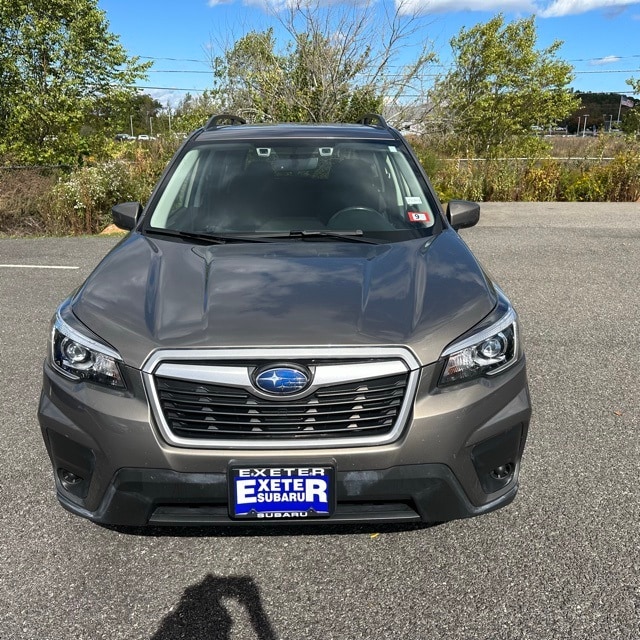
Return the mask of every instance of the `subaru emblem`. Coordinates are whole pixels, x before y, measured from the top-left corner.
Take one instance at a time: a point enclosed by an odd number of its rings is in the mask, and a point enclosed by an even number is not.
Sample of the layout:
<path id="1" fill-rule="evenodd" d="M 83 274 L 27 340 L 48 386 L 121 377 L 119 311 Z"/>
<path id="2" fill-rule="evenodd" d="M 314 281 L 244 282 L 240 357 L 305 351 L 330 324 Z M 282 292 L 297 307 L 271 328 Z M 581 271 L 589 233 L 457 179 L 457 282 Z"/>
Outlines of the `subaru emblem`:
<path id="1" fill-rule="evenodd" d="M 302 369 L 288 366 L 282 366 L 278 367 L 270 367 L 259 372 L 255 377 L 255 386 L 263 392 L 275 395 L 289 395 L 298 393 L 304 390 L 310 384 L 310 375 Z"/>

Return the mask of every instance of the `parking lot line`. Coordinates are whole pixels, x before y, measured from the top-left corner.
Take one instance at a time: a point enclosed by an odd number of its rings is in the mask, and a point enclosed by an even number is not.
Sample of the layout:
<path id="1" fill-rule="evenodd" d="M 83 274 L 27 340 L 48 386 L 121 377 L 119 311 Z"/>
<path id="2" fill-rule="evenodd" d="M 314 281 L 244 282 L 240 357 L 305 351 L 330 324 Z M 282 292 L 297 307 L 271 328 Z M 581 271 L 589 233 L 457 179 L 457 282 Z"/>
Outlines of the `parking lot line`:
<path id="1" fill-rule="evenodd" d="M 77 266 L 71 266 L 49 265 L 39 265 L 17 264 L 0 264 L 0 268 L 16 268 L 39 269 L 76 270 L 80 268 Z"/>

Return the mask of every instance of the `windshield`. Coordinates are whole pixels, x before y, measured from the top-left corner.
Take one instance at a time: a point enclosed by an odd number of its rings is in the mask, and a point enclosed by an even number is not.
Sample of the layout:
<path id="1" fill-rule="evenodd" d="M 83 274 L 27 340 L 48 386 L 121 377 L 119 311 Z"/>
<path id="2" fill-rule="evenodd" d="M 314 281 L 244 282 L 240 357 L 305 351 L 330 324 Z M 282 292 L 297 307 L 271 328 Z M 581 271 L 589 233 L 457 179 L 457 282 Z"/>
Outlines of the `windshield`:
<path id="1" fill-rule="evenodd" d="M 153 207 L 147 228 L 200 234 L 271 235 L 305 231 L 353 232 L 390 241 L 399 241 L 431 234 L 436 220 L 436 212 L 428 195 L 423 188 L 401 146 L 371 141 L 287 139 L 243 142 L 207 142 L 190 149 L 180 160 L 165 183 Z M 318 238 L 336 238 L 338 234 L 325 233 L 312 236 Z"/>

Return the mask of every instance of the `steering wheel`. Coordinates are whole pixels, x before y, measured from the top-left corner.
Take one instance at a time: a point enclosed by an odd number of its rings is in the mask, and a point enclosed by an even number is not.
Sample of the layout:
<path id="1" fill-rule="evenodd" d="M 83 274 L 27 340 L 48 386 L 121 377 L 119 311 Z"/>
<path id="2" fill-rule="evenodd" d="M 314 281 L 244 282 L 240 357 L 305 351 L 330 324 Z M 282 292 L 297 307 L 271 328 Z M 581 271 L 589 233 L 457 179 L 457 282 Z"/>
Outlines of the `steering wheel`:
<path id="1" fill-rule="evenodd" d="M 351 206 L 343 209 L 337 212 L 332 216 L 326 224 L 329 229 L 343 230 L 356 229 L 361 229 L 365 231 L 385 231 L 393 228 L 380 212 L 372 208 L 363 206 Z"/>

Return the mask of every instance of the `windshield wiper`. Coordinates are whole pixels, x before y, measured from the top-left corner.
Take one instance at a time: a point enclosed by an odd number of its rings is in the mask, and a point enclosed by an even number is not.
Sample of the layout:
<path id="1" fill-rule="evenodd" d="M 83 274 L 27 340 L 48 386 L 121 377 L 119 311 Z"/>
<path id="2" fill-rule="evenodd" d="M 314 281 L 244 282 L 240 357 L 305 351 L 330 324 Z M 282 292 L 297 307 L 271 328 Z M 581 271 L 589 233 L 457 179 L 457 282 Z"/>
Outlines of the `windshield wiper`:
<path id="1" fill-rule="evenodd" d="M 269 233 L 261 234 L 261 237 L 272 239 L 283 238 L 296 238 L 304 240 L 308 239 L 325 238 L 335 239 L 348 242 L 356 242 L 372 244 L 381 244 L 378 240 L 366 237 L 364 237 L 364 232 L 359 229 L 357 230 L 334 231 L 328 230 L 294 230 L 284 233 Z"/>
<path id="2" fill-rule="evenodd" d="M 373 244 L 380 244 L 380 241 L 370 238 L 364 237 L 364 233 L 361 229 L 340 231 L 324 230 L 294 230 L 286 232 L 269 232 L 250 235 L 217 234 L 202 232 L 193 232 L 171 229 L 148 228 L 146 232 L 150 233 L 206 242 L 213 244 L 224 244 L 228 242 L 255 242 L 259 243 L 270 242 L 277 239 L 299 239 L 303 240 L 321 238 L 335 239 L 347 242 L 355 242 Z"/>
<path id="3" fill-rule="evenodd" d="M 262 236 L 252 236 L 225 234 L 215 234 L 203 232 L 191 232 L 179 230 L 150 228 L 146 231 L 156 234 L 193 240 L 197 240 L 207 242 L 213 244 L 225 244 L 228 242 L 269 242 Z"/>

